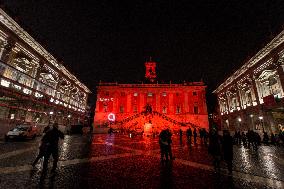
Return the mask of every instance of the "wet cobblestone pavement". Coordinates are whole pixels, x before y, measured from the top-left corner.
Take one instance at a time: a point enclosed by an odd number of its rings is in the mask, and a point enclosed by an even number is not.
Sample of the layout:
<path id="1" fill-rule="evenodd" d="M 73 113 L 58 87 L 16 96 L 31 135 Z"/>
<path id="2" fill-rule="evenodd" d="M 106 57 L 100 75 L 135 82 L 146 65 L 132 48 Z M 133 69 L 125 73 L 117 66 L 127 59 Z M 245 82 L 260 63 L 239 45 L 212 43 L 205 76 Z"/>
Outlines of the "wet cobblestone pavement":
<path id="1" fill-rule="evenodd" d="M 226 170 L 226 166 L 223 162 L 220 174 L 215 173 L 212 164 L 212 160 L 207 151 L 207 147 L 198 141 L 198 145 L 186 145 L 185 139 L 181 145 L 177 137 L 173 137 L 173 154 L 176 158 L 171 162 L 162 164 L 160 161 L 158 139 L 144 138 L 139 136 L 131 138 L 125 135 L 101 135 L 86 135 L 82 136 L 76 135 L 68 136 L 61 142 L 60 159 L 56 174 L 49 173 L 44 177 L 41 173 L 41 162 L 39 162 L 36 168 L 32 168 L 31 163 L 34 159 L 37 153 L 40 138 L 33 141 L 0 142 L 0 188 L 80 188 L 165 188 L 278 188 L 284 188 L 284 151 L 283 147 L 268 146 L 262 146 L 256 151 L 239 146 L 234 146 L 233 174 L 229 175 Z"/>

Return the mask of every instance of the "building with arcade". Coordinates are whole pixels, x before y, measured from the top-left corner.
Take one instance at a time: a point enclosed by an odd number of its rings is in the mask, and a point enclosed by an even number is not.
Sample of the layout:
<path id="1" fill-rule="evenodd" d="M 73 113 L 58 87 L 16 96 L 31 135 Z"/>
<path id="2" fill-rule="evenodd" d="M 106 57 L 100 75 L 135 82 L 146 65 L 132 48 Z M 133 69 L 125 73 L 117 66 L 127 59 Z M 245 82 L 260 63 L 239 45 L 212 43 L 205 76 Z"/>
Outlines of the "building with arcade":
<path id="1" fill-rule="evenodd" d="M 136 130 L 152 133 L 157 132 L 164 128 L 169 128 L 172 130 L 186 129 L 189 127 L 203 128 L 208 129 L 208 115 L 205 95 L 206 91 L 206 85 L 202 82 L 186 82 L 178 84 L 172 83 L 162 84 L 157 82 L 156 77 L 156 62 L 152 61 L 145 62 L 146 71 L 145 76 L 146 81 L 144 83 L 134 84 L 105 83 L 100 82 L 97 87 L 97 97 L 94 121 L 94 129 L 111 127 L 129 131 Z"/>
<path id="2" fill-rule="evenodd" d="M 277 133 L 281 130 L 284 130 L 284 94 L 283 90 L 284 84 L 284 30 L 280 33 L 261 49 L 251 58 L 247 61 L 218 87 L 214 92 L 217 96 L 219 105 L 219 115 L 221 119 L 221 123 L 222 129 L 228 129 L 232 131 L 242 131 L 253 130 L 261 132 Z"/>
<path id="3" fill-rule="evenodd" d="M 5 133 L 16 124 L 26 122 L 34 123 L 42 127 L 52 122 L 56 121 L 61 125 L 75 124 L 84 121 L 86 114 L 86 108 L 88 95 L 91 91 L 73 75 L 32 37 L 0 8 L 0 128 L 1 134 Z"/>

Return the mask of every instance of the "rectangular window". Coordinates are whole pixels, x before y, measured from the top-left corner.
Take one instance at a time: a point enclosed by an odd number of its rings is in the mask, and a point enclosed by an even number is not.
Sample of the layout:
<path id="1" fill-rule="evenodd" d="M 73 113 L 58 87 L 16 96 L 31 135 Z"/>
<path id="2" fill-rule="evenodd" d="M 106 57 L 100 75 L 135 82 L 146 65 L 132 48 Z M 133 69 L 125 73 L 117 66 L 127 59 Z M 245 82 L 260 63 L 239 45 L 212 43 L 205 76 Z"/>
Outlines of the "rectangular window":
<path id="1" fill-rule="evenodd" d="M 162 113 L 166 114 L 167 113 L 167 109 L 168 108 L 164 107 L 163 106 Z"/>
<path id="2" fill-rule="evenodd" d="M 198 114 L 199 113 L 198 110 L 198 106 L 194 106 L 194 114 Z"/>
<path id="3" fill-rule="evenodd" d="M 193 96 L 197 96 L 197 92 L 195 90 L 193 93 Z"/>
<path id="4" fill-rule="evenodd" d="M 164 92 L 163 91 L 162 96 L 167 96 L 166 92 Z"/>
<path id="5" fill-rule="evenodd" d="M 125 92 L 121 92 L 121 96 L 125 96 Z"/>
<path id="6" fill-rule="evenodd" d="M 150 91 L 148 94 L 149 97 L 152 97 L 153 95 Z"/>
<path id="7" fill-rule="evenodd" d="M 136 92 L 132 95 L 136 97 L 138 96 L 138 93 Z"/>
<path id="8" fill-rule="evenodd" d="M 107 92 L 109 91 L 105 92 L 105 96 L 109 96 L 109 92 Z"/>

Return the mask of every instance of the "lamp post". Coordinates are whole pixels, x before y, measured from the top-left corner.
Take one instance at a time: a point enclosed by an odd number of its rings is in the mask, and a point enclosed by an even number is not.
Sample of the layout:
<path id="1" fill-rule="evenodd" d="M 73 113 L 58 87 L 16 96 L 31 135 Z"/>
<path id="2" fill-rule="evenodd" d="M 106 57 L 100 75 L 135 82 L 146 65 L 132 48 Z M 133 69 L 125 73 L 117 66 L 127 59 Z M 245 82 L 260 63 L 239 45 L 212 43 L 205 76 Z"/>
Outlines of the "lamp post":
<path id="1" fill-rule="evenodd" d="M 259 116 L 259 119 L 264 133 L 264 131 L 263 118 L 263 116 Z"/>
<path id="2" fill-rule="evenodd" d="M 239 125 L 239 129 L 240 131 L 242 119 L 239 117 L 238 119 Z"/>
<path id="3" fill-rule="evenodd" d="M 254 123 L 253 119 L 254 115 L 252 114 L 250 114 L 251 122 L 252 128 L 251 126 L 252 130 L 254 130 Z"/>
<path id="4" fill-rule="evenodd" d="M 52 116 L 54 113 L 55 112 L 51 111 L 49 113 L 49 120 L 48 125 L 50 125 L 50 123 Z"/>

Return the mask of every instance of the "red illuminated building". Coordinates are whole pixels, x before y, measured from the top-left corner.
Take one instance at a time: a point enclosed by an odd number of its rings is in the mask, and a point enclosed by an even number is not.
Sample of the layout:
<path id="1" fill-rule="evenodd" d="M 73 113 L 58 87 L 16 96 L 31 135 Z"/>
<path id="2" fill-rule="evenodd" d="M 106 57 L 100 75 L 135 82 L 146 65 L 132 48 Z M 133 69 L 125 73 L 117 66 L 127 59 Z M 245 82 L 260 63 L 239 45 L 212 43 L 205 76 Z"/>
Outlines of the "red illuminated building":
<path id="1" fill-rule="evenodd" d="M 146 72 L 145 77 L 148 83 L 132 84 L 106 83 L 100 82 L 97 88 L 97 98 L 94 122 L 95 129 L 100 128 L 112 127 L 127 130 L 138 130 L 146 132 L 158 132 L 164 128 L 169 128 L 174 131 L 181 129 L 185 130 L 189 127 L 203 128 L 208 129 L 208 116 L 205 95 L 205 91 L 206 87 L 203 82 L 186 82 L 179 84 L 167 83 L 169 84 L 159 84 L 156 80 L 156 62 L 150 61 L 145 63 Z"/>

